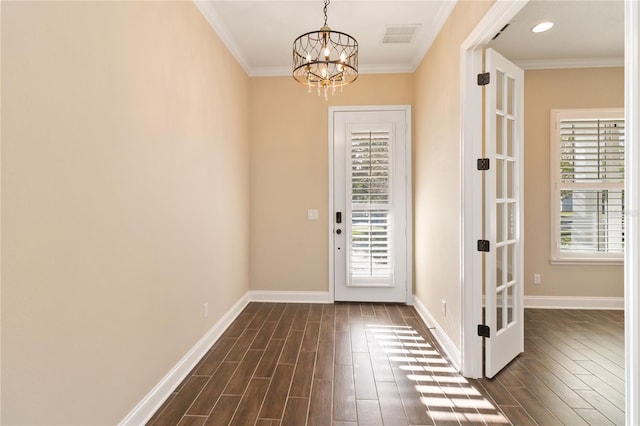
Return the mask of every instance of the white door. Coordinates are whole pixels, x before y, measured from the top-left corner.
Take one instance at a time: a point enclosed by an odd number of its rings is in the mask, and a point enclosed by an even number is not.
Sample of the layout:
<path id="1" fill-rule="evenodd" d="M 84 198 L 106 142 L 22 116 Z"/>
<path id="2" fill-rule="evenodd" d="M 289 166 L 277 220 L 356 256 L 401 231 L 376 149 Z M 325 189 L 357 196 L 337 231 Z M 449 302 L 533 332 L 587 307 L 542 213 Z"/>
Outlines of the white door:
<path id="1" fill-rule="evenodd" d="M 332 248 L 334 296 L 336 301 L 402 302 L 407 302 L 407 291 L 410 274 L 409 255 L 410 250 L 408 234 L 410 204 L 410 106 L 357 109 L 330 108 L 331 144 L 333 177 L 330 240 Z"/>
<path id="2" fill-rule="evenodd" d="M 490 337 L 485 339 L 485 376 L 492 377 L 524 350 L 523 303 L 523 178 L 523 71 L 491 49 L 487 49 L 485 70 L 490 73 L 490 81 L 485 90 L 485 158 L 489 159 L 489 170 L 485 171 L 485 237 L 489 242 L 489 250 L 484 257 L 486 309 L 485 322 L 489 329 Z"/>

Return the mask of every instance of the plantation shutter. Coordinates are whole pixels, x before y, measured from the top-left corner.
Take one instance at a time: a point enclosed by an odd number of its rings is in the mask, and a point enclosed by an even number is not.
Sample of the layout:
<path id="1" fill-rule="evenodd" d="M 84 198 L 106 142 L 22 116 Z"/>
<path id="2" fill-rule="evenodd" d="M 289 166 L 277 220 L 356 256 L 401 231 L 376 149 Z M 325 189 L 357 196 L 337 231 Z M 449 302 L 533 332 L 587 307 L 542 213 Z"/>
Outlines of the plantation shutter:
<path id="1" fill-rule="evenodd" d="M 560 199 L 560 236 L 559 247 L 561 252 L 572 253 L 624 253 L 624 119 L 590 119 L 572 120 L 566 119 L 559 122 L 560 147 L 559 193 Z"/>
<path id="2" fill-rule="evenodd" d="M 351 129 L 350 177 L 351 211 L 350 231 L 351 249 L 348 257 L 349 285 L 388 286 L 393 284 L 392 237 L 392 187 L 391 129 L 365 130 Z"/>

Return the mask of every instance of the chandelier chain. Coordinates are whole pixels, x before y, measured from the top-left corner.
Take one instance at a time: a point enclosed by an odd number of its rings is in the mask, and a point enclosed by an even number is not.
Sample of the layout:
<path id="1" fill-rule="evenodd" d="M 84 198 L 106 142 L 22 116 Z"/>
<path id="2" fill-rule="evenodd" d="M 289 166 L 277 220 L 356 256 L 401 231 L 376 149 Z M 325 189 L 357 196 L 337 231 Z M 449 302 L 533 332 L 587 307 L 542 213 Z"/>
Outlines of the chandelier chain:
<path id="1" fill-rule="evenodd" d="M 324 25 L 326 28 L 327 24 L 327 9 L 330 2 L 330 0 L 325 0 L 324 2 L 324 6 L 323 10 L 324 14 Z"/>

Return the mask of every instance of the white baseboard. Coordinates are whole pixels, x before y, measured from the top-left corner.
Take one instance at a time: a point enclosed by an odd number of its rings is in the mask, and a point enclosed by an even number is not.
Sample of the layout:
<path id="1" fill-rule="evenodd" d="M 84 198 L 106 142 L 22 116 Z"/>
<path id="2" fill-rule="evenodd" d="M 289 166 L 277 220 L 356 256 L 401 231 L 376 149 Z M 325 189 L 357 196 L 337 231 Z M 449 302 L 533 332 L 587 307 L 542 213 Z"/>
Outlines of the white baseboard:
<path id="1" fill-rule="evenodd" d="M 329 292 L 317 291 L 252 291 L 254 290 L 248 292 L 249 301 L 262 302 L 293 303 L 332 303 L 333 301 L 329 300 Z"/>
<path id="2" fill-rule="evenodd" d="M 461 369 L 461 354 L 460 350 L 443 330 L 439 323 L 435 320 L 421 300 L 416 295 L 413 299 L 415 309 L 421 317 L 424 323 L 431 328 L 431 332 L 434 336 L 446 354 L 453 367 L 459 372 Z"/>
<path id="3" fill-rule="evenodd" d="M 524 296 L 524 308 L 531 308 L 554 309 L 592 309 L 603 310 L 607 309 L 616 310 L 620 310 L 624 309 L 624 297 L 592 297 L 538 296 Z"/>
<path id="4" fill-rule="evenodd" d="M 133 409 L 118 425 L 123 426 L 143 425 L 147 422 L 219 338 L 246 306 L 250 302 L 307 303 L 331 303 L 328 292 L 313 291 L 309 292 L 299 291 L 247 291 L 194 346 Z"/>
<path id="5" fill-rule="evenodd" d="M 241 312 L 249 302 L 249 293 L 245 293 L 199 341 L 194 346 L 133 409 L 119 424 L 120 426 L 129 425 L 144 425 L 153 415 L 213 345 L 219 338 L 222 334 Z"/>

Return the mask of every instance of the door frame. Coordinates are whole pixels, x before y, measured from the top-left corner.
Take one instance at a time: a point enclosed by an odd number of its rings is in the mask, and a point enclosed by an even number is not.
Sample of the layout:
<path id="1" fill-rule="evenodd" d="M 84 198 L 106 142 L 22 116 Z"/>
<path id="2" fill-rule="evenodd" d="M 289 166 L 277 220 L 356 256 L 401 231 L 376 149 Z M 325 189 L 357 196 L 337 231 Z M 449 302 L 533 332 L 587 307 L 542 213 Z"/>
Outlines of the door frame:
<path id="1" fill-rule="evenodd" d="M 481 257 L 475 250 L 475 242 L 482 235 L 482 220 L 481 185 L 475 174 L 475 160 L 481 156 L 482 118 L 478 112 L 482 107 L 482 95 L 475 83 L 475 75 L 482 71 L 482 49 L 494 35 L 522 9 L 528 1 L 497 0 L 492 7 L 465 40 L 460 49 L 461 83 L 461 133 L 460 137 L 461 157 L 462 248 L 461 265 L 462 324 L 461 333 L 462 374 L 467 377 L 476 378 L 482 377 L 482 339 L 475 334 L 476 326 L 482 322 L 482 270 Z M 625 163 L 626 178 L 625 187 L 628 216 L 626 220 L 625 279 L 625 410 L 626 424 L 640 424 L 640 361 L 637 356 L 640 349 L 640 266 L 638 259 L 640 252 L 640 153 L 640 49 L 640 3 L 632 1 L 625 1 L 625 123 L 627 144 Z"/>
<path id="2" fill-rule="evenodd" d="M 625 180 L 626 208 L 629 213 L 625 218 L 627 239 L 625 249 L 624 267 L 625 329 L 625 410 L 626 424 L 640 424 L 640 361 L 637 356 L 640 350 L 640 282 L 640 218 L 638 213 L 640 209 L 640 124 L 639 118 L 640 110 L 640 36 L 640 3 L 633 1 L 625 1 L 625 119 L 626 143 L 625 171 L 627 175 Z"/>
<path id="3" fill-rule="evenodd" d="M 334 275 L 335 271 L 334 258 L 334 223 L 333 219 L 334 211 L 334 138 L 333 132 L 334 122 L 334 113 L 339 112 L 393 111 L 405 111 L 406 123 L 405 148 L 405 165 L 406 193 L 405 197 L 406 225 L 406 304 L 413 305 L 413 233 L 412 172 L 412 113 L 410 105 L 381 105 L 379 106 L 333 106 L 328 108 L 328 163 L 329 167 L 328 186 L 328 221 L 327 225 L 328 239 L 328 275 L 329 301 L 335 303 L 335 282 Z"/>

